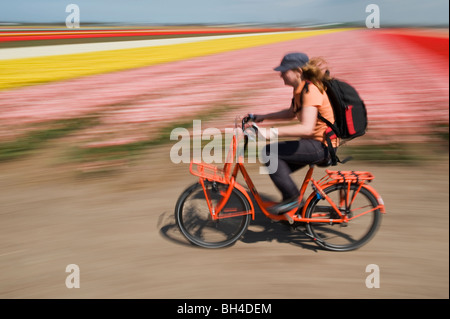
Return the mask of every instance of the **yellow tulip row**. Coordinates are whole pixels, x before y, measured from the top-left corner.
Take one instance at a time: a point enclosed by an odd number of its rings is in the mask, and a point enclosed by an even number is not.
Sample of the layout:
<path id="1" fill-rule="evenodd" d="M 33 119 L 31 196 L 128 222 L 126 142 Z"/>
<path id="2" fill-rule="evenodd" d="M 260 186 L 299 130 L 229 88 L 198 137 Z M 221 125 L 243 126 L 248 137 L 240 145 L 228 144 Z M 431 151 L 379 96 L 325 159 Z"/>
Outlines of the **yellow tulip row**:
<path id="1" fill-rule="evenodd" d="M 345 30 L 347 29 L 330 29 L 328 30 L 316 30 L 296 32 L 275 33 L 221 38 L 196 42 L 117 50 L 92 52 L 86 53 L 58 55 L 40 57 L 5 60 L 0 60 L 0 90 L 4 90 L 85 76 L 142 67 L 147 66 L 186 59 L 229 51 L 264 45 Z"/>

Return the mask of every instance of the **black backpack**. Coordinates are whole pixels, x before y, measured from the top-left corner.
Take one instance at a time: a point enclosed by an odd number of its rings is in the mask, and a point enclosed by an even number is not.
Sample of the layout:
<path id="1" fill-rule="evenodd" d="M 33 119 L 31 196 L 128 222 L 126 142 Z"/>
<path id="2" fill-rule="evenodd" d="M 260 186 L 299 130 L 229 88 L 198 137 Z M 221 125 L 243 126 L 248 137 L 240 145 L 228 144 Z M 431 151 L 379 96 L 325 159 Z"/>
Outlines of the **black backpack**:
<path id="1" fill-rule="evenodd" d="M 335 150 L 332 146 L 331 139 L 339 138 L 345 140 L 349 140 L 364 135 L 366 132 L 368 120 L 365 104 L 354 87 L 343 81 L 333 78 L 334 79 L 324 81 L 325 89 L 334 113 L 335 122 L 333 124 L 325 118 L 319 113 L 318 118 L 327 124 L 329 127 L 326 132 L 326 138 L 331 159 L 331 164 L 336 166 L 338 162 L 344 163 L 344 161 L 340 161 L 336 154 Z M 307 82 L 301 93 L 308 92 L 308 82 Z"/>

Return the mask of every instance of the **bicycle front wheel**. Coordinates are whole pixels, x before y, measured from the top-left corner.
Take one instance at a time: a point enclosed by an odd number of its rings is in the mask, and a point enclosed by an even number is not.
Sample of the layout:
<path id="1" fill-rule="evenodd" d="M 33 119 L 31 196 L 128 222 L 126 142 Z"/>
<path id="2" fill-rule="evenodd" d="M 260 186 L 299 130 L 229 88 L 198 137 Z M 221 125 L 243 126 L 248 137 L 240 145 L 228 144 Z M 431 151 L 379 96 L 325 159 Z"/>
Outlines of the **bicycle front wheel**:
<path id="1" fill-rule="evenodd" d="M 192 243 L 199 246 L 207 248 L 219 248 L 231 245 L 235 242 L 243 235 L 247 228 L 251 219 L 250 206 L 245 196 L 238 189 L 233 189 L 229 199 L 219 215 L 226 217 L 213 220 L 210 213 L 204 191 L 200 183 L 196 183 L 184 191 L 181 195 L 176 205 L 175 212 L 175 219 L 180 230 L 187 239 Z M 216 206 L 221 199 L 228 186 L 224 184 L 205 181 L 204 184 L 211 200 L 212 206 Z"/>
<path id="2" fill-rule="evenodd" d="M 324 189 L 324 193 L 330 198 L 339 209 L 341 214 L 346 215 L 351 219 L 348 223 L 312 222 L 306 224 L 306 229 L 319 245 L 329 250 L 338 251 L 348 251 L 358 249 L 369 241 L 375 234 L 381 222 L 381 214 L 380 210 L 376 208 L 379 204 L 376 198 L 370 191 L 365 188 L 360 188 L 358 184 L 351 184 L 349 189 L 348 184 L 340 183 L 328 187 Z M 327 200 L 322 199 L 315 197 L 310 203 L 307 208 L 305 218 L 324 219 L 340 219 L 339 215 Z"/>

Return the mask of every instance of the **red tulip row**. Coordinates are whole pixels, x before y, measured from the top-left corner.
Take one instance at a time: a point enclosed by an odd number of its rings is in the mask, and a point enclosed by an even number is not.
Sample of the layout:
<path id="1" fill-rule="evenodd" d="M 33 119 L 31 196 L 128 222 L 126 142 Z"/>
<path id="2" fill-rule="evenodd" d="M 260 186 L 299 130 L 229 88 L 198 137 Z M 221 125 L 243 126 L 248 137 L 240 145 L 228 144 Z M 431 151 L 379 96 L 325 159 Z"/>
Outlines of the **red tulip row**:
<path id="1" fill-rule="evenodd" d="M 76 29 L 68 31 L 69 30 L 35 31 L 6 31 L 0 32 L 0 42 L 24 41 L 45 40 L 77 39 L 94 38 L 131 37 L 152 37 L 156 36 L 160 37 L 175 36 L 192 36 L 213 35 L 228 34 L 251 33 L 282 31 L 289 31 L 293 28 L 280 28 L 275 30 L 272 28 L 250 28 L 246 29 L 218 28 L 204 28 L 202 29 L 146 29 L 102 30 L 92 30 Z"/>

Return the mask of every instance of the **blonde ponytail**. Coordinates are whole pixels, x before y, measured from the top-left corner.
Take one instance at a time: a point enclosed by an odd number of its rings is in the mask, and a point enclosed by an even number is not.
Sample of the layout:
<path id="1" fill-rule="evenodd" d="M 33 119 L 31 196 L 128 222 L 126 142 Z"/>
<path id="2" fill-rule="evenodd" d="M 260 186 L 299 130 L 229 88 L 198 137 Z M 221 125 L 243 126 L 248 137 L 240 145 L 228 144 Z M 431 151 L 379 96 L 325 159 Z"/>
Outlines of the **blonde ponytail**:
<path id="1" fill-rule="evenodd" d="M 323 81 L 330 80 L 331 78 L 327 69 L 327 64 L 326 60 L 320 57 L 316 57 L 310 59 L 308 63 L 307 63 L 301 68 L 303 75 L 304 80 L 310 81 L 312 83 L 319 89 L 321 93 L 324 93 L 326 89 L 325 84 L 324 86 Z"/>

